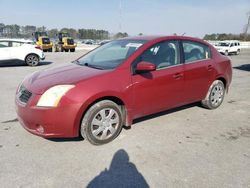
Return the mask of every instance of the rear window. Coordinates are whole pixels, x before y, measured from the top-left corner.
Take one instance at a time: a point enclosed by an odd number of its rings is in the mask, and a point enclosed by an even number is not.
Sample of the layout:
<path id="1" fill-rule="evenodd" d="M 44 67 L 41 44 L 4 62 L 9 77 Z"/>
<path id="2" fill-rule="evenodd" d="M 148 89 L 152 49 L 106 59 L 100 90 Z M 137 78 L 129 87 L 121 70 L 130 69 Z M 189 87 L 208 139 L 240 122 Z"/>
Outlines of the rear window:
<path id="1" fill-rule="evenodd" d="M 18 47 L 23 45 L 25 43 L 19 42 L 11 42 L 11 46 L 14 47 Z"/>
<path id="2" fill-rule="evenodd" d="M 184 53 L 185 63 L 192 62 L 196 61 L 203 60 L 211 58 L 211 54 L 210 49 L 207 45 L 201 43 L 190 41 L 184 41 L 182 42 L 183 46 Z"/>

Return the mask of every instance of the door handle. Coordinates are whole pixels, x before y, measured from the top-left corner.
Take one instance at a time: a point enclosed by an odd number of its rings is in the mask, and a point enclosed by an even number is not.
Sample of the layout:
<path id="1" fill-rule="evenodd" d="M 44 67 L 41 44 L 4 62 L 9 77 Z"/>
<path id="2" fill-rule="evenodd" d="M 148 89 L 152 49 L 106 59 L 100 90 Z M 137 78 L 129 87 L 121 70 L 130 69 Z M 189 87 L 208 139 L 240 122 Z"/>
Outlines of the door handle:
<path id="1" fill-rule="evenodd" d="M 208 71 L 212 71 L 213 70 L 213 66 L 212 65 L 208 65 Z"/>
<path id="2" fill-rule="evenodd" d="M 179 79 L 183 77 L 183 74 L 179 73 L 177 73 L 172 76 L 176 79 Z"/>

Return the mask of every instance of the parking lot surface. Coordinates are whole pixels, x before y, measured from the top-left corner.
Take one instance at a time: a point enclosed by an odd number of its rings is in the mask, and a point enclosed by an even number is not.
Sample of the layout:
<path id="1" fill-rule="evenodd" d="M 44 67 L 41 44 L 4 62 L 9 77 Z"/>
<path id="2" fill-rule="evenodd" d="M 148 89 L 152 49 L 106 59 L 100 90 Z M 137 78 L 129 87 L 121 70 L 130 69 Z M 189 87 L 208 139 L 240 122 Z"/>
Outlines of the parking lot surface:
<path id="1" fill-rule="evenodd" d="M 34 67 L 11 65 L 0 67 L 1 83 L 0 111 L 0 187 L 105 187 L 250 187 L 250 50 L 243 50 L 239 56 L 231 56 L 233 67 L 233 80 L 229 92 L 221 106 L 215 110 L 208 110 L 201 107 L 197 104 L 192 104 L 137 120 L 133 124 L 131 129 L 127 130 L 123 129 L 120 135 L 111 143 L 100 146 L 93 146 L 86 141 L 78 138 L 74 139 L 44 139 L 29 133 L 21 127 L 16 118 L 14 102 L 15 90 L 24 77 L 36 71 L 69 63 L 87 51 L 81 50 L 74 53 L 46 53 L 46 60 L 42 62 L 40 66 Z"/>

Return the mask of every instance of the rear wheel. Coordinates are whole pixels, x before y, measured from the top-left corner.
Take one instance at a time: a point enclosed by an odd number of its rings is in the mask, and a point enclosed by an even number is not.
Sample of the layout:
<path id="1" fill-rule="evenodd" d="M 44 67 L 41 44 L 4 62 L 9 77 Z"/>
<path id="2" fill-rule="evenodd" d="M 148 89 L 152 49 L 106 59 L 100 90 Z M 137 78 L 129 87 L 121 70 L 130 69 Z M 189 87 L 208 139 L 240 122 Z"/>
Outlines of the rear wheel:
<path id="1" fill-rule="evenodd" d="M 69 49 L 64 49 L 65 52 L 69 52 Z"/>
<path id="2" fill-rule="evenodd" d="M 209 89 L 205 99 L 201 102 L 204 107 L 210 109 L 214 109 L 218 107 L 222 104 L 224 98 L 225 92 L 225 88 L 224 83 L 220 80 L 215 80 L 211 85 Z"/>
<path id="3" fill-rule="evenodd" d="M 103 101 L 98 102 L 91 107 L 90 108 L 84 116 L 81 126 L 81 133 L 82 137 L 87 138 L 89 142 L 95 145 L 98 145 L 105 144 L 111 141 L 116 138 L 119 134 L 122 128 L 122 113 L 120 107 L 115 103 L 111 101 L 107 100 L 103 100 Z"/>
<path id="4" fill-rule="evenodd" d="M 26 64 L 30 66 L 37 66 L 39 62 L 39 57 L 35 54 L 31 54 L 29 55 L 25 58 L 25 60 Z"/>
<path id="5" fill-rule="evenodd" d="M 70 49 L 70 52 L 75 52 L 75 47 L 74 49 Z"/>
<path id="6" fill-rule="evenodd" d="M 52 48 L 51 48 L 47 50 L 50 52 L 52 52 Z"/>

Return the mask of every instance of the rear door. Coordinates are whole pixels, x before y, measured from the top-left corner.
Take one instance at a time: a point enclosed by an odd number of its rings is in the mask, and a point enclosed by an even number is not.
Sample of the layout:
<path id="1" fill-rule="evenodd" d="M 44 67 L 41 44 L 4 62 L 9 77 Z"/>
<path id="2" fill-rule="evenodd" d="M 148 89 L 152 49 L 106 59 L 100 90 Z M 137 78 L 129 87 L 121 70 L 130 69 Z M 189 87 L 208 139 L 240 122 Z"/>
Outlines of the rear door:
<path id="1" fill-rule="evenodd" d="M 133 64 L 131 69 L 135 70 L 136 64 L 142 61 L 150 62 L 156 65 L 157 69 L 154 71 L 146 73 L 134 73 L 132 77 L 133 92 L 134 114 L 136 114 L 135 118 L 145 115 L 150 114 L 164 110 L 172 107 L 177 106 L 182 103 L 183 88 L 184 84 L 183 75 L 183 64 L 180 63 L 180 56 L 179 41 L 165 41 L 156 44 L 151 47 L 139 56 Z"/>
<path id="2" fill-rule="evenodd" d="M 184 40 L 182 42 L 183 51 L 184 65 L 184 71 L 185 89 L 184 98 L 187 104 L 188 103 L 202 100 L 205 96 L 211 83 L 214 76 L 214 63 L 211 57 L 211 52 L 209 47 L 208 46 L 201 43 L 196 42 L 192 41 Z"/>

